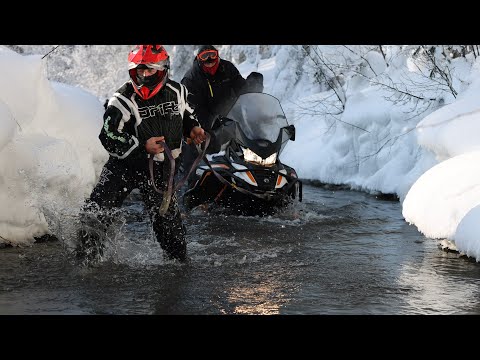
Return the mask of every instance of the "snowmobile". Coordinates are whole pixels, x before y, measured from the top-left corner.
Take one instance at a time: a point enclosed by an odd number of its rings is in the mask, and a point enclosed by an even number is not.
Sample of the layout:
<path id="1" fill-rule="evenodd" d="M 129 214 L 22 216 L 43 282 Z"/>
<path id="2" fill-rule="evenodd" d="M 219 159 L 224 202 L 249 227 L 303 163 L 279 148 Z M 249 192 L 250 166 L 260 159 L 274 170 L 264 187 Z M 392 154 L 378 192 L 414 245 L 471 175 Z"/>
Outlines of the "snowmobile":
<path id="1" fill-rule="evenodd" d="M 291 203 L 295 198 L 302 202 L 302 184 L 293 168 L 280 162 L 280 156 L 289 140 L 295 141 L 295 126 L 288 124 L 287 119 L 278 99 L 266 93 L 255 92 L 240 95 L 226 116 L 216 118 L 212 127 L 210 144 L 207 153 L 192 172 L 188 187 L 183 196 L 183 204 L 188 211 L 200 205 L 216 205 L 242 215 L 263 215 L 272 214 Z"/>

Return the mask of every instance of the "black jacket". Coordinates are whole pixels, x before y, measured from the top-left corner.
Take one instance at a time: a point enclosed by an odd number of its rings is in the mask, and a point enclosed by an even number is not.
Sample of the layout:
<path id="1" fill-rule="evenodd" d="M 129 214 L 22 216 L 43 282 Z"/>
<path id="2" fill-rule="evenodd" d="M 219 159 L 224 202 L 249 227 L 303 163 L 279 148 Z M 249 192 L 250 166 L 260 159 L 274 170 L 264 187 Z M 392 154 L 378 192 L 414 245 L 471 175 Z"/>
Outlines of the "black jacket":
<path id="1" fill-rule="evenodd" d="M 109 100 L 104 116 L 104 123 L 99 136 L 101 143 L 111 156 L 121 159 L 129 159 L 133 161 L 140 159 L 146 159 L 150 155 L 146 152 L 145 145 L 147 140 L 152 137 L 165 136 L 165 142 L 172 152 L 174 158 L 178 157 L 181 152 L 182 136 L 189 137 L 192 127 L 201 125 L 193 114 L 193 110 L 187 102 L 188 91 L 183 85 L 170 79 L 168 79 L 161 90 L 153 97 L 147 100 L 143 100 L 136 94 L 130 81 L 126 82 Z M 155 155 L 155 159 L 160 161 L 164 160 L 164 153 Z"/>
<path id="2" fill-rule="evenodd" d="M 241 75 L 236 67 L 228 60 L 220 59 L 219 66 L 214 76 L 206 73 L 201 69 L 201 65 L 195 57 L 192 67 L 184 76 L 180 83 L 186 86 L 189 92 L 189 101 L 193 106 L 198 119 L 205 129 L 210 129 L 213 121 L 218 115 L 226 116 L 237 98 L 244 90 L 246 85 L 246 81 Z"/>

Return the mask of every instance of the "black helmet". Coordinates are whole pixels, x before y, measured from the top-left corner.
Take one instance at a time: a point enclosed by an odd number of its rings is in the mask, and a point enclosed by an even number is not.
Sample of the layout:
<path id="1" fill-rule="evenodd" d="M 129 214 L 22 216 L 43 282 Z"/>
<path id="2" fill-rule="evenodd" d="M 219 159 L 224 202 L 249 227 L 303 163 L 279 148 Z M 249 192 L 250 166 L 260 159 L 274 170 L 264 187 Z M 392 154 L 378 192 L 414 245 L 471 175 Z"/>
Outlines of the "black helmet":
<path id="1" fill-rule="evenodd" d="M 212 45 L 202 45 L 199 49 L 197 53 L 197 55 L 202 52 L 206 50 L 213 50 L 218 51 L 218 49 L 217 49 Z"/>

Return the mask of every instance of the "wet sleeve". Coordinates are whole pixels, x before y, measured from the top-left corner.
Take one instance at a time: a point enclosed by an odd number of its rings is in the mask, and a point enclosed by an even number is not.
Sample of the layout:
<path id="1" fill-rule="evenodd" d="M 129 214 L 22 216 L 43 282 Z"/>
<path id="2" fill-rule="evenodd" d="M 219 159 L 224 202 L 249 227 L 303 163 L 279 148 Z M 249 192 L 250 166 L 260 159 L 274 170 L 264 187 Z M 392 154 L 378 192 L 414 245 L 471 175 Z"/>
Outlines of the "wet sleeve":
<path id="1" fill-rule="evenodd" d="M 125 131 L 123 131 L 126 123 L 130 120 L 130 116 L 123 112 L 117 107 L 111 105 L 106 108 L 103 118 L 103 125 L 99 135 L 99 138 L 103 146 L 111 156 L 123 159 L 129 156 L 133 152 L 141 151 L 138 139 L 134 136 Z"/>

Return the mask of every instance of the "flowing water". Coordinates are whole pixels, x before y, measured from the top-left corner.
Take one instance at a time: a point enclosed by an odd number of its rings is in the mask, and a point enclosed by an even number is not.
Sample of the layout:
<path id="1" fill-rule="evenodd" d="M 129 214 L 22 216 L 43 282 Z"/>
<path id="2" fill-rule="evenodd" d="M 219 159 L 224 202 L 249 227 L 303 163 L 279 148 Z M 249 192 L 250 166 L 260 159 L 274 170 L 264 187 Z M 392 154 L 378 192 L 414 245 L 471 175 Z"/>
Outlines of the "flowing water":
<path id="1" fill-rule="evenodd" d="M 252 217 L 226 215 L 218 210 L 207 213 L 198 208 L 185 218 L 190 261 L 186 265 L 164 260 L 159 246 L 155 241 L 141 203 L 133 197 L 125 205 L 125 224 L 108 244 L 106 260 L 92 267 L 83 267 L 75 264 L 69 255 L 68 240 L 48 241 L 21 248 L 11 247 L 0 249 L 0 314 L 284 314 L 480 314 L 480 264 L 456 253 L 442 250 L 437 240 L 428 239 L 403 220 L 399 201 L 384 200 L 365 193 L 305 185 L 303 201 L 274 216 Z"/>

